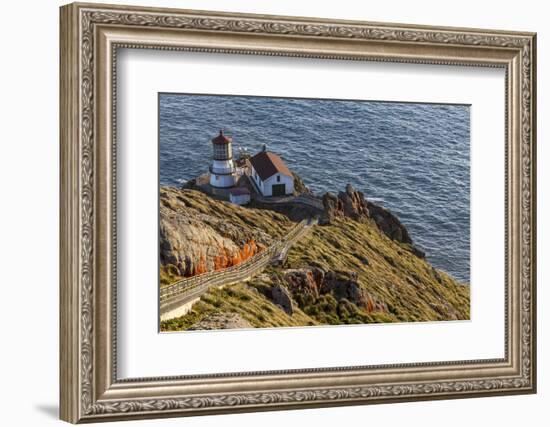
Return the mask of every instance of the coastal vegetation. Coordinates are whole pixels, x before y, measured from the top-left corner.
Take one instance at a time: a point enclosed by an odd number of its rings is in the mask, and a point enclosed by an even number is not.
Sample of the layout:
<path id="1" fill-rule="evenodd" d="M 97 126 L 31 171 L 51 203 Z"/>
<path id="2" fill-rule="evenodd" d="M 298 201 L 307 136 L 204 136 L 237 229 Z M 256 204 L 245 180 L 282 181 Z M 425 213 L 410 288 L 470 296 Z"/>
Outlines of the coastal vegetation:
<path id="1" fill-rule="evenodd" d="M 406 229 L 391 212 L 366 200 L 361 193 L 349 186 L 337 195 L 327 193 L 323 198 L 324 211 L 320 215 L 320 225 L 315 226 L 291 247 L 284 262 L 279 265 L 271 265 L 247 281 L 208 290 L 186 315 L 161 322 L 161 331 L 247 327 L 252 328 L 452 320 L 469 319 L 469 286 L 458 282 L 443 271 L 434 268 L 412 241 Z M 285 207 L 275 209 L 253 204 L 243 207 L 213 198 L 195 189 L 162 187 L 160 194 L 160 282 L 162 287 L 182 278 L 239 264 L 265 249 L 284 236 L 296 224 L 289 217 L 295 220 L 312 215 L 310 211 L 291 206 L 292 215 L 285 215 Z"/>

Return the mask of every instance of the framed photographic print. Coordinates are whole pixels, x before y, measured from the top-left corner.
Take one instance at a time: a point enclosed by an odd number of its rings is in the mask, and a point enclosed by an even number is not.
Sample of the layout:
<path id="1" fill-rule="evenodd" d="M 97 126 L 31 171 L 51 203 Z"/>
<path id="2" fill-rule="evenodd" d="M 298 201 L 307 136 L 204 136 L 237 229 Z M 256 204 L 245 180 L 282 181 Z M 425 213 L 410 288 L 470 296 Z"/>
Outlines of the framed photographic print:
<path id="1" fill-rule="evenodd" d="M 536 331 L 535 34 L 529 33 L 87 4 L 73 4 L 61 7 L 61 419 L 82 422 L 528 393 L 536 391 Z"/>

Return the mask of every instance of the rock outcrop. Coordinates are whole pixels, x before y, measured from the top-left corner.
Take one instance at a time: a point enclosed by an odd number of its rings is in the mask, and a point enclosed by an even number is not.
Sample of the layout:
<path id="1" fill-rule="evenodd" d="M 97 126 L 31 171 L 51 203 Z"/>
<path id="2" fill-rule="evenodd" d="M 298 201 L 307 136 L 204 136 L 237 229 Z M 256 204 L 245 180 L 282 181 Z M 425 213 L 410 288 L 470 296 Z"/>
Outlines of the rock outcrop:
<path id="1" fill-rule="evenodd" d="M 248 218 L 229 203 L 213 204 L 208 196 L 194 190 L 180 190 L 173 188 L 162 188 L 160 192 L 160 225 L 159 229 L 160 263 L 168 271 L 177 272 L 179 276 L 191 276 L 239 264 L 262 250 L 273 242 L 273 238 L 266 230 L 269 226 L 268 222 L 273 213 L 266 213 L 266 227 L 262 228 L 262 224 Z M 284 223 L 286 219 L 283 216 L 280 220 Z M 232 221 L 227 219 L 233 214 Z"/>
<path id="2" fill-rule="evenodd" d="M 322 198 L 322 202 L 324 207 L 324 211 L 319 221 L 319 225 L 327 225 L 332 223 L 336 218 L 340 217 L 344 217 L 343 203 L 335 194 L 331 192 L 326 192 Z"/>
<path id="3" fill-rule="evenodd" d="M 360 220 L 366 217 L 369 218 L 369 210 L 364 196 L 362 192 L 355 190 L 351 184 L 348 184 L 344 192 L 339 192 L 338 197 L 342 202 L 343 212 L 344 216 L 356 220 Z"/>
<path id="4" fill-rule="evenodd" d="M 306 185 L 303 181 L 300 176 L 293 172 L 292 173 L 294 180 L 294 191 L 295 195 L 307 194 L 311 194 L 312 192 L 311 191 Z"/>
<path id="5" fill-rule="evenodd" d="M 345 191 L 338 192 L 338 197 L 329 192 L 325 193 L 322 199 L 323 200 L 324 212 L 319 223 L 324 225 L 332 223 L 337 218 L 346 217 L 357 221 L 361 221 L 369 218 L 373 219 L 380 230 L 391 239 L 401 243 L 412 244 L 412 240 L 407 229 L 394 214 L 387 209 L 367 200 L 362 192 L 355 189 L 352 185 L 348 184 Z M 416 247 L 418 257 L 422 257 L 422 252 Z"/>
<path id="6" fill-rule="evenodd" d="M 279 306 L 281 309 L 289 315 L 292 315 L 294 310 L 293 304 L 292 295 L 289 291 L 284 285 L 278 284 L 274 284 L 271 289 L 271 299 L 275 305 Z"/>
<path id="7" fill-rule="evenodd" d="M 252 325 L 238 314 L 234 313 L 216 313 L 205 317 L 195 324 L 187 329 L 190 330 L 207 330 L 230 329 L 252 328 Z"/>
<path id="8" fill-rule="evenodd" d="M 379 229 L 391 239 L 401 243 L 412 244 L 412 240 L 407 229 L 394 214 L 387 209 L 368 201 L 365 201 L 371 217 L 376 223 Z"/>
<path id="9" fill-rule="evenodd" d="M 357 221 L 360 221 L 369 217 L 369 212 L 366 201 L 362 192 L 356 190 L 349 183 L 344 191 L 339 192 L 337 196 L 334 193 L 328 192 L 323 195 L 322 200 L 324 208 L 324 212 L 321 218 L 321 224 L 329 224 L 336 218 L 348 217 Z"/>
<path id="10" fill-rule="evenodd" d="M 284 278 L 290 291 L 294 294 L 306 295 L 315 298 L 319 296 L 321 287 L 324 280 L 325 273 L 322 269 L 315 267 L 308 267 L 310 268 L 296 269 L 289 269 L 284 272 Z"/>
<path id="11" fill-rule="evenodd" d="M 231 257 L 237 256 L 241 250 L 232 240 L 224 237 L 203 223 L 180 213 L 168 212 L 161 208 L 160 225 L 160 262 L 168 268 L 177 270 L 180 276 L 190 276 L 203 273 L 214 269 L 220 254 Z"/>
<path id="12" fill-rule="evenodd" d="M 385 303 L 372 295 L 362 288 L 358 282 L 358 276 L 356 272 L 348 271 L 328 271 L 325 276 L 322 288 L 322 293 L 330 293 L 338 300 L 346 299 L 356 305 L 363 308 L 368 312 L 378 311 L 381 312 L 387 312 L 387 307 Z"/>
<path id="13" fill-rule="evenodd" d="M 318 267 L 308 267 L 310 268 L 285 270 L 284 277 L 289 291 L 300 300 L 307 297 L 315 299 L 322 295 L 330 294 L 338 301 L 346 299 L 349 302 L 370 312 L 376 311 L 381 312 L 387 312 L 387 305 L 381 300 L 370 294 L 359 285 L 357 272 L 347 271 L 330 271 L 326 272 Z"/>

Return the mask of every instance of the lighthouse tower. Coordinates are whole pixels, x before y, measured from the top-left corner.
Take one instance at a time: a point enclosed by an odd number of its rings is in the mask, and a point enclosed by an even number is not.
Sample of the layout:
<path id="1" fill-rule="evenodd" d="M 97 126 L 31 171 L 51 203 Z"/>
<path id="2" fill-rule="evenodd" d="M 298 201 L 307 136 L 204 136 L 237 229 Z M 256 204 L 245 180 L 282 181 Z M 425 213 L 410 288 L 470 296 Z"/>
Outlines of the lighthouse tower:
<path id="1" fill-rule="evenodd" d="M 210 183 L 213 187 L 222 188 L 234 187 L 236 180 L 232 151 L 232 139 L 224 135 L 222 130 L 220 130 L 219 135 L 212 139 L 213 151 L 213 159 L 212 164 L 210 167 Z"/>

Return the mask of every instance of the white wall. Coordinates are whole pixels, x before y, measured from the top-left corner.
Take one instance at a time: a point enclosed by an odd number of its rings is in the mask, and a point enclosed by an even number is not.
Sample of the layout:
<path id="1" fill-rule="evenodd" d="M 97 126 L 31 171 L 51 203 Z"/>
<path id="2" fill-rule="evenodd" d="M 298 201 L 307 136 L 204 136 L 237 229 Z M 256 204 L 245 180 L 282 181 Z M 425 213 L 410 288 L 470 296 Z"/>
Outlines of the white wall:
<path id="1" fill-rule="evenodd" d="M 3 347 L 0 357 L 2 423 L 11 426 L 23 425 L 36 426 L 57 425 L 58 377 L 58 125 L 58 8 L 61 2 L 54 0 L 3 3 L 1 80 L 0 175 L 2 208 L 0 226 L 0 305 Z M 546 425 L 548 418 L 550 376 L 547 368 L 550 358 L 548 330 L 550 295 L 547 285 L 550 281 L 550 268 L 545 260 L 550 254 L 550 240 L 541 238 L 550 235 L 550 194 L 547 190 L 550 177 L 550 168 L 539 167 L 539 293 L 539 395 L 531 395 L 402 404 L 261 413 L 155 421 L 128 422 L 124 426 L 166 426 L 170 425 L 207 426 L 232 425 L 246 426 L 315 425 L 320 427 L 349 424 L 394 426 L 402 424 L 417 426 Z M 261 2 L 250 0 L 147 0 L 110 1 L 110 2 L 161 6 L 350 19 L 538 31 L 539 118 L 550 116 L 550 95 L 546 76 L 550 75 L 550 34 L 544 2 L 532 0 L 483 2 L 470 0 L 456 2 L 395 0 L 391 2 L 276 0 Z M 550 152 L 546 141 L 550 138 L 548 121 L 539 120 L 539 165 L 550 164 Z"/>
<path id="2" fill-rule="evenodd" d="M 294 190 L 294 178 L 291 176 L 287 176 L 283 174 L 276 174 L 268 178 L 264 182 L 261 178 L 257 173 L 253 166 L 251 164 L 251 177 L 253 181 L 257 184 L 261 191 L 262 195 L 267 197 L 272 196 L 272 184 L 285 184 L 285 194 L 292 194 Z M 280 176 L 280 182 L 277 181 L 277 176 Z"/>
<path id="3" fill-rule="evenodd" d="M 292 194 L 294 190 L 294 181 L 293 177 L 281 174 L 277 174 L 270 177 L 263 183 L 264 187 L 264 195 L 268 196 L 272 196 L 272 186 L 275 184 L 285 184 L 285 194 Z M 277 176 L 280 176 L 280 182 L 277 181 Z"/>
<path id="4" fill-rule="evenodd" d="M 262 195 L 265 195 L 265 190 L 264 183 L 252 164 L 250 166 L 251 170 L 251 174 L 250 175 L 253 181 L 259 189 L 261 191 Z"/>

